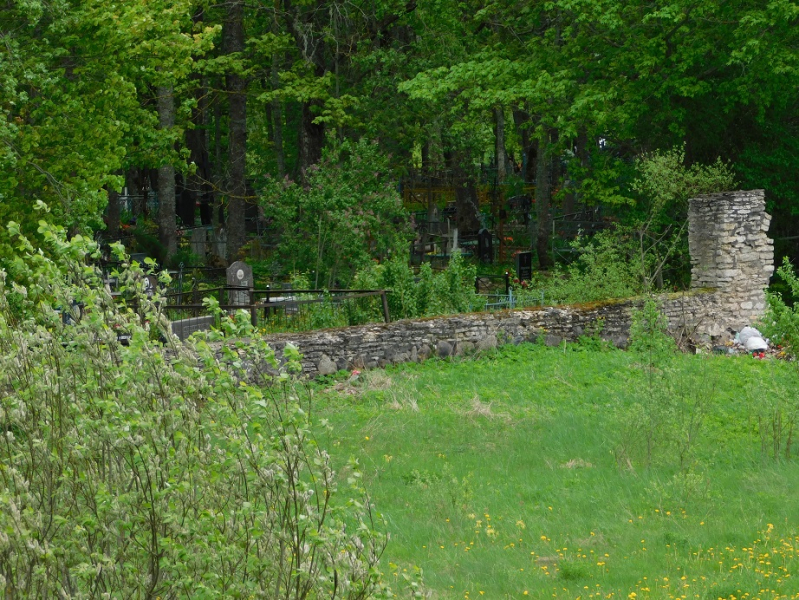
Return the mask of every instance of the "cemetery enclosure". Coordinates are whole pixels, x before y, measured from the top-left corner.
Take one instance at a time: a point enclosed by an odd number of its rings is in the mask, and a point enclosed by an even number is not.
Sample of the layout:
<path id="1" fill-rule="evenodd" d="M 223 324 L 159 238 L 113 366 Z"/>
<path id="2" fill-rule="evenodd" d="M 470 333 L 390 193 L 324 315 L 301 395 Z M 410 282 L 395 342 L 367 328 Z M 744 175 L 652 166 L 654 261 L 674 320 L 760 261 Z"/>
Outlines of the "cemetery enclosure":
<path id="1" fill-rule="evenodd" d="M 297 346 L 303 355 L 303 372 L 312 376 L 334 372 L 339 369 L 371 367 L 424 359 L 429 356 L 446 356 L 494 347 L 498 344 L 537 340 L 542 337 L 547 344 L 554 345 L 596 332 L 620 347 L 625 345 L 630 325 L 631 310 L 643 304 L 643 298 L 612 302 L 493 313 L 477 313 L 321 331 L 268 336 L 270 342 L 278 352 L 288 341 Z M 691 200 L 689 211 L 693 290 L 686 293 L 663 295 L 658 298 L 671 330 L 676 336 L 706 339 L 727 337 L 760 317 L 765 307 L 765 287 L 774 268 L 772 243 L 766 234 L 771 217 L 765 212 L 764 192 L 760 190 L 709 195 Z"/>
<path id="2" fill-rule="evenodd" d="M 389 324 L 373 324 L 346 328 L 267 336 L 270 344 L 278 353 L 289 342 L 297 346 L 303 356 L 303 371 L 310 376 L 329 374 L 341 369 L 382 367 L 391 364 L 422 360 L 432 356 L 445 357 L 489 349 L 504 343 L 537 342 L 540 338 L 548 345 L 555 345 L 597 332 L 621 348 L 626 345 L 629 330 L 631 310 L 643 304 L 643 298 L 586 305 L 553 307 L 534 310 L 512 310 L 489 313 L 476 313 L 416 320 L 404 320 Z M 707 324 L 719 322 L 723 317 L 720 292 L 703 290 L 692 292 L 661 296 L 662 309 L 669 319 L 670 330 L 683 337 L 709 334 Z"/>

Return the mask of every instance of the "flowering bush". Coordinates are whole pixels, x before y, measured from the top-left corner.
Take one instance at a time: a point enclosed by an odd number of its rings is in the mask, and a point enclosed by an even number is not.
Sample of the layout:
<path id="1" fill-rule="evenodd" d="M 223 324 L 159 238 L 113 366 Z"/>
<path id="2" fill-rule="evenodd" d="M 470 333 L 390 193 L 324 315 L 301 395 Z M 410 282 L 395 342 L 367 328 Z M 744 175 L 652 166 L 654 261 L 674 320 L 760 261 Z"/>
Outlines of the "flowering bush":
<path id="1" fill-rule="evenodd" d="M 148 299 L 142 270 L 126 264 L 119 276 L 123 291 L 137 308 L 119 308 L 104 287 L 100 273 L 85 260 L 98 254 L 97 245 L 78 236 L 68 242 L 62 229 L 41 222 L 40 232 L 49 245 L 44 253 L 16 234 L 25 285 L 9 284 L 0 271 L 0 529 L 0 586 L 6 597 L 247 598 L 366 598 L 387 594 L 376 566 L 386 539 L 374 530 L 372 510 L 360 485 L 356 465 L 350 465 L 342 482 L 310 433 L 307 405 L 288 374 L 300 359 L 295 348 L 288 348 L 281 367 L 270 347 L 256 340 L 243 341 L 252 331 L 246 313 L 222 321 L 221 329 L 181 344 L 165 327 L 158 294 Z M 130 333 L 129 346 L 119 343 L 116 329 Z"/>

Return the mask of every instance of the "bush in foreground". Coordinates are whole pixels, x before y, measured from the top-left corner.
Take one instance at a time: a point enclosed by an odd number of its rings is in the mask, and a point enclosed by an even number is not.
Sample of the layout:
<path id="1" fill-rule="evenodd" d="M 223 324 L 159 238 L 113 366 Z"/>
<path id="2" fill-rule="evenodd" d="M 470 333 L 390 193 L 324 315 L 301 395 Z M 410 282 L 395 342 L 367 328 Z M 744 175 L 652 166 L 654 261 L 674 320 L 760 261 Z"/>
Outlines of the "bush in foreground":
<path id="1" fill-rule="evenodd" d="M 17 235 L 24 286 L 0 279 L 0 588 L 6 598 L 40 597 L 213 598 L 367 598 L 385 594 L 377 566 L 385 539 L 374 531 L 371 511 L 353 467 L 342 485 L 309 431 L 308 407 L 299 400 L 288 376 L 269 377 L 278 364 L 268 345 L 241 339 L 249 331 L 246 318 L 229 321 L 226 334 L 216 333 L 183 346 L 166 332 L 157 297 L 146 297 L 142 270 L 126 265 L 119 277 L 131 308 L 120 310 L 87 258 L 97 254 L 96 245 L 79 237 L 68 241 L 61 229 L 42 222 L 40 231 L 51 244 L 46 255 Z M 128 347 L 118 342 L 118 332 L 131 335 Z M 297 361 L 296 351 L 289 352 L 288 366 Z"/>

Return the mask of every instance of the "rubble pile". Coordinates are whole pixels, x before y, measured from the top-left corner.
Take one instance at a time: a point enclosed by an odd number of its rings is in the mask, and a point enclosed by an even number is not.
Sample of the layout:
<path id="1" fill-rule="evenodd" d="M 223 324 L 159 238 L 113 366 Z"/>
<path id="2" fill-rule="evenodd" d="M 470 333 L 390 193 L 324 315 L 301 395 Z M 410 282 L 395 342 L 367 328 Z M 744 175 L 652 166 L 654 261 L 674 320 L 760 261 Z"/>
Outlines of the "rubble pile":
<path id="1" fill-rule="evenodd" d="M 769 340 L 763 336 L 759 330 L 751 326 L 747 326 L 737 333 L 734 339 L 723 346 L 718 346 L 714 347 L 714 352 L 721 354 L 738 354 L 736 355 L 748 354 L 758 359 L 772 358 L 781 359 L 788 359 L 787 355 L 780 345 L 771 344 Z"/>

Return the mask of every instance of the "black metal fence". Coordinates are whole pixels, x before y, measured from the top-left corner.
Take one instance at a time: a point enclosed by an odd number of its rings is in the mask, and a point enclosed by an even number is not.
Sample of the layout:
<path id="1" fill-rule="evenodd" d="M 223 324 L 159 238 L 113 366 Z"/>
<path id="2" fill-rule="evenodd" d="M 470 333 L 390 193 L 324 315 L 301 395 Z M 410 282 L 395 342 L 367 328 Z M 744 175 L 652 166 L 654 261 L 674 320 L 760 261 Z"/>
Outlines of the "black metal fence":
<path id="1" fill-rule="evenodd" d="M 187 292 L 170 293 L 166 295 L 166 303 L 163 307 L 168 318 L 173 322 L 210 316 L 211 312 L 203 302 L 203 298 L 212 297 L 218 302 L 220 309 L 230 317 L 237 311 L 244 310 L 248 312 L 253 326 L 265 333 L 290 332 L 364 324 L 371 322 L 390 322 L 386 290 L 260 290 L 231 286 L 221 286 L 216 288 L 198 289 Z"/>

